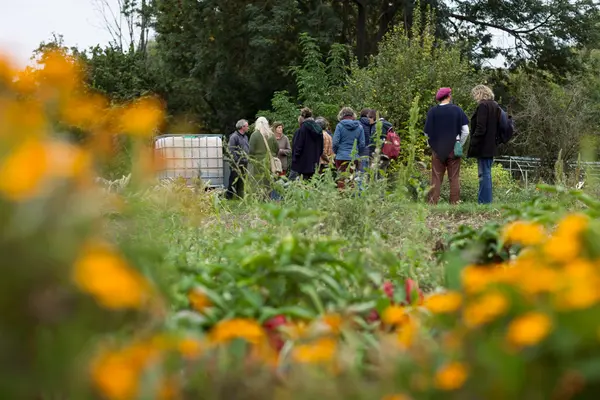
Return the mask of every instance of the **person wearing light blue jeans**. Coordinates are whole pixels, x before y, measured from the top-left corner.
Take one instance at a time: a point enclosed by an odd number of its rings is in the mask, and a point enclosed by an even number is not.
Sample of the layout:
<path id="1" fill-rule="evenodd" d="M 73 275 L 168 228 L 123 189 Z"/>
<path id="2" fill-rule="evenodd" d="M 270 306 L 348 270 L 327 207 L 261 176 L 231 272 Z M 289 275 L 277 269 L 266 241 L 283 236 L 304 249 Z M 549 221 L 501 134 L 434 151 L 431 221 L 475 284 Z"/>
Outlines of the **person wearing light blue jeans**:
<path id="1" fill-rule="evenodd" d="M 478 193 L 478 204 L 488 204 L 492 202 L 492 183 L 491 170 L 493 162 L 493 158 L 479 158 L 478 161 L 479 190 Z"/>
<path id="2" fill-rule="evenodd" d="M 468 153 L 468 157 L 473 158 L 477 158 L 478 162 L 479 187 L 478 200 L 478 204 L 488 204 L 492 202 L 492 183 L 491 170 L 493 162 L 493 157 L 496 155 L 497 147 L 496 137 L 498 133 L 500 107 L 494 99 L 494 94 L 489 87 L 483 85 L 479 85 L 472 89 L 472 95 L 478 104 L 477 108 L 471 119 L 471 141 Z"/>

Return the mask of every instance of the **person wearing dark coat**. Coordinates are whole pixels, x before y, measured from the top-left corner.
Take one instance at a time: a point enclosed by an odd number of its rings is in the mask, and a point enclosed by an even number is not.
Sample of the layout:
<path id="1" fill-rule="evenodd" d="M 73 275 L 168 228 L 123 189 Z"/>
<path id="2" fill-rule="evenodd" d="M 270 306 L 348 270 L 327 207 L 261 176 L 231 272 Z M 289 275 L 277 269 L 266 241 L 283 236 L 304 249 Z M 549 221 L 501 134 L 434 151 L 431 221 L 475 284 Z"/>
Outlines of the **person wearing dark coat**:
<path id="1" fill-rule="evenodd" d="M 301 110 L 301 115 L 299 119 L 300 127 L 295 133 L 292 140 L 292 161 L 291 166 L 290 179 L 294 180 L 300 177 L 304 180 L 312 178 L 319 165 L 323 150 L 324 145 L 323 140 L 322 128 L 315 122 L 310 109 L 306 108 Z"/>
<path id="2" fill-rule="evenodd" d="M 494 94 L 489 87 L 483 85 L 479 85 L 472 89 L 472 96 L 478 104 L 476 110 L 471 119 L 471 130 L 472 134 L 469 149 L 467 155 L 471 158 L 477 158 L 478 162 L 479 189 L 478 198 L 479 204 L 488 204 L 492 202 L 492 181 L 491 170 L 493 162 L 493 158 L 497 152 L 497 145 L 496 138 L 498 131 L 500 107 L 494 99 Z"/>
<path id="3" fill-rule="evenodd" d="M 432 188 L 429 194 L 429 204 L 437 204 L 439 200 L 443 179 L 447 169 L 450 186 L 450 204 L 457 204 L 460 199 L 460 171 L 461 159 L 454 154 L 454 148 L 458 140 L 463 146 L 469 133 L 467 116 L 461 108 L 451 103 L 451 88 L 440 88 L 435 96 L 439 104 L 431 108 L 427 115 L 425 126 L 425 134 L 428 138 L 428 143 L 432 151 L 432 175 L 431 182 Z"/>
<path id="4" fill-rule="evenodd" d="M 236 131 L 231 134 L 228 143 L 228 148 L 231 158 L 231 167 L 226 195 L 226 199 L 240 198 L 244 198 L 244 179 L 245 179 L 248 166 L 249 141 L 246 133 L 250 127 L 247 120 L 241 119 L 236 124 Z"/>
<path id="5" fill-rule="evenodd" d="M 375 145 L 376 115 L 376 110 L 370 109 L 363 109 L 360 113 L 360 117 L 359 121 L 362 126 L 365 137 L 365 147 L 361 154 L 359 154 L 361 158 L 361 168 L 364 172 L 369 166 L 375 149 Z"/>

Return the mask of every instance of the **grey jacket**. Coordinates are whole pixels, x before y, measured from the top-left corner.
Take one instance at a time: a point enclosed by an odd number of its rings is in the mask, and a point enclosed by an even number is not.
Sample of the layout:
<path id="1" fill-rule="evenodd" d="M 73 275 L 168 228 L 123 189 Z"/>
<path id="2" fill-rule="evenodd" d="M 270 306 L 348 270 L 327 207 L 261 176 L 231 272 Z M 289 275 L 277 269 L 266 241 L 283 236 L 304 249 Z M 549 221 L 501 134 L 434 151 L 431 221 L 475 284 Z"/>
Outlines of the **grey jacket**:
<path id="1" fill-rule="evenodd" d="M 242 134 L 238 131 L 236 131 L 231 134 L 229 139 L 228 148 L 234 163 L 237 165 L 248 165 L 249 142 L 246 134 Z"/>

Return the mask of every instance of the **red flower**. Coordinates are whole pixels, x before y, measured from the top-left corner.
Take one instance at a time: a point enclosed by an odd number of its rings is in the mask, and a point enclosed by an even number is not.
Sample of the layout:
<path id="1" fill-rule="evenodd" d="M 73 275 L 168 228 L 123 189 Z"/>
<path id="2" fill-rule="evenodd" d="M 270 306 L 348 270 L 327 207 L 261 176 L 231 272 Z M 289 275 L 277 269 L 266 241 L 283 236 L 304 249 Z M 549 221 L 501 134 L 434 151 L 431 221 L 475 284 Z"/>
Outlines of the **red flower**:
<path id="1" fill-rule="evenodd" d="M 280 327 L 280 326 L 285 325 L 288 323 L 287 319 L 285 315 L 278 315 L 276 316 L 271 318 L 263 323 L 263 327 L 267 330 L 270 331 L 275 330 Z"/>
<path id="2" fill-rule="evenodd" d="M 418 286 L 416 282 L 411 279 L 407 279 L 405 282 L 405 287 L 406 297 L 405 299 L 408 304 L 412 304 L 417 298 L 413 298 L 414 296 L 413 292 L 417 292 L 419 303 L 423 302 L 424 297 L 423 293 L 419 287 Z"/>

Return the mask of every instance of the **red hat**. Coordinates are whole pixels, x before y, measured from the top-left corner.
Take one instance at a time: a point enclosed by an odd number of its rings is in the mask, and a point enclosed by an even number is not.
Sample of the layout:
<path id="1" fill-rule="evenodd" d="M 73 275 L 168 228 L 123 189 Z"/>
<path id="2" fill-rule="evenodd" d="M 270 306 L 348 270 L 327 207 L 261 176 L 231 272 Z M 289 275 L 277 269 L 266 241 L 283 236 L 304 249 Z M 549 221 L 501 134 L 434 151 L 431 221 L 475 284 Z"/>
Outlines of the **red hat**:
<path id="1" fill-rule="evenodd" d="M 445 98 L 449 95 L 450 95 L 452 91 L 451 88 L 445 87 L 439 89 L 436 95 L 436 100 L 439 101 L 443 100 Z"/>

